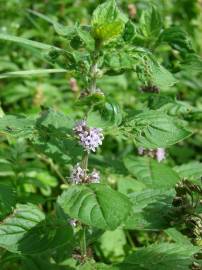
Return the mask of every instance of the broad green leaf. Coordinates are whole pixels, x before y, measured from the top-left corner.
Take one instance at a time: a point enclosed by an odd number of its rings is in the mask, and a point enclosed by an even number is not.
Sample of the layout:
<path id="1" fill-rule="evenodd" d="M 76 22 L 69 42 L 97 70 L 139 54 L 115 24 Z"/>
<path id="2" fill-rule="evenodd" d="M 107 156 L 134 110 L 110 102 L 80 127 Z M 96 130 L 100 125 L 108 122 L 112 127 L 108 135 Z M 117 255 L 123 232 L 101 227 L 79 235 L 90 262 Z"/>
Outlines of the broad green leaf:
<path id="1" fill-rule="evenodd" d="M 165 42 L 167 43 L 175 49 L 179 50 L 180 51 L 184 51 L 182 50 L 188 51 L 192 50 L 192 46 L 189 38 L 185 31 L 184 31 L 178 26 L 172 26 L 172 27 L 165 29 L 161 34 L 159 38 L 160 43 L 161 42 Z"/>
<path id="2" fill-rule="evenodd" d="M 176 183 L 180 180 L 180 178 L 176 172 L 171 168 L 164 164 L 157 162 L 157 161 L 147 157 L 141 157 L 129 156 L 124 159 L 124 163 L 129 172 L 137 178 L 137 180 L 143 182 L 146 186 L 154 188 L 170 188 L 174 187 Z"/>
<path id="3" fill-rule="evenodd" d="M 131 132 L 131 136 L 134 140 L 137 146 L 141 146 L 147 148 L 167 147 L 171 145 L 175 144 L 190 136 L 192 133 L 184 127 L 184 123 L 159 111 L 154 111 L 150 110 L 150 111 L 140 113 L 129 119 L 132 119 L 126 123 L 128 127 L 132 128 Z"/>
<path id="4" fill-rule="evenodd" d="M 121 34 L 124 28 L 124 19 L 117 6 L 115 0 L 109 0 L 104 3 L 98 6 L 95 10 L 92 17 L 91 23 L 93 27 L 92 31 L 95 38 L 101 41 L 107 42 L 108 41 L 114 38 L 115 38 Z"/>
<path id="5" fill-rule="evenodd" d="M 0 119 L 0 132 L 7 133 L 5 134 L 10 134 L 17 137 L 28 137 L 32 135 L 35 123 L 35 120 L 28 118 L 27 118 L 23 116 L 6 115 L 1 118 Z"/>
<path id="6" fill-rule="evenodd" d="M 32 70 L 20 71 L 8 72 L 0 74 L 0 79 L 6 78 L 19 77 L 28 76 L 32 76 L 36 75 L 39 76 L 47 74 L 56 73 L 65 73 L 68 71 L 64 69 L 38 69 L 36 70 Z"/>
<path id="7" fill-rule="evenodd" d="M 151 189 L 147 189 L 138 192 L 130 193 L 128 196 L 132 204 L 132 209 L 128 218 L 125 223 L 125 228 L 134 230 L 161 230 L 166 228 L 170 226 L 170 216 L 172 209 L 172 203 L 175 193 L 173 190 Z"/>
<path id="8" fill-rule="evenodd" d="M 194 260 L 193 256 L 199 249 L 198 247 L 187 245 L 167 243 L 162 243 L 158 244 L 154 244 L 147 247 L 140 248 L 132 254 L 128 256 L 124 262 L 119 266 L 118 270 L 135 270 L 133 269 L 142 270 L 172 270 L 170 269 L 177 270 L 190 270 L 189 266 L 191 265 Z"/>
<path id="9" fill-rule="evenodd" d="M 184 178 L 188 178 L 190 180 L 200 180 L 200 179 L 202 176 L 202 163 L 197 161 L 192 161 L 188 163 L 178 166 L 177 165 L 174 169 L 180 176 L 180 177 Z"/>
<path id="10" fill-rule="evenodd" d="M 157 39 L 160 33 L 162 26 L 162 22 L 161 17 L 157 9 L 153 7 L 149 10 L 143 11 L 143 12 L 140 19 L 140 29 L 144 36 L 149 39 L 152 38 L 153 38 Z"/>
<path id="11" fill-rule="evenodd" d="M 185 115 L 191 113 L 193 110 L 193 108 L 189 103 L 181 101 L 175 101 L 171 103 L 168 103 L 160 107 L 159 110 L 162 111 L 167 114 L 173 116 L 181 115 Z"/>
<path id="12" fill-rule="evenodd" d="M 165 233 L 175 242 L 179 244 L 192 245 L 192 244 L 189 238 L 188 237 L 184 235 L 176 229 L 174 228 L 169 228 L 165 230 Z"/>
<path id="13" fill-rule="evenodd" d="M 101 249 L 102 253 L 106 259 L 110 261 L 111 263 L 115 262 L 119 262 L 123 259 L 125 254 L 125 250 L 124 249 L 127 243 L 125 234 L 123 230 L 118 228 L 119 229 L 117 229 L 113 231 L 107 231 L 103 233 L 99 240 L 99 248 Z M 113 238 L 113 242 L 112 240 Z"/>
<path id="14" fill-rule="evenodd" d="M 164 67 L 158 63 L 156 62 L 151 62 L 151 66 L 150 67 L 151 77 L 152 83 L 158 87 L 159 87 L 160 91 L 166 91 L 170 89 L 176 82 L 177 81 L 171 73 Z"/>
<path id="15" fill-rule="evenodd" d="M 66 134 L 72 130 L 75 123 L 74 124 L 74 120 L 69 118 L 69 117 L 62 113 L 54 110 L 52 109 L 48 109 L 50 110 L 44 110 L 41 114 L 37 119 L 37 123 L 36 123 L 38 127 L 44 127 L 48 129 L 52 132 L 55 130 L 58 134 L 59 136 L 60 132 L 62 134 Z"/>
<path id="16" fill-rule="evenodd" d="M 40 209 L 34 205 L 30 204 L 25 205 L 19 204 L 14 211 L 13 214 L 6 218 L 0 225 L 0 246 L 10 251 L 10 252 L 26 254 L 34 254 L 53 249 L 55 249 L 60 246 L 62 246 L 72 240 L 72 232 L 71 228 L 67 224 L 60 220 L 52 220 L 50 221 L 46 220 L 44 213 Z"/>
<path id="17" fill-rule="evenodd" d="M 26 39 L 22 37 L 12 36 L 12 35 L 0 33 L 0 40 L 10 41 L 25 45 L 40 49 L 49 50 L 53 49 L 57 50 L 61 50 L 60 48 L 43 43 L 27 39 Z"/>
<path id="18" fill-rule="evenodd" d="M 182 63 L 181 64 L 181 69 L 184 71 L 188 72 L 189 75 L 190 71 L 193 72 L 197 72 L 201 73 L 202 67 L 202 58 L 196 54 L 192 53 L 188 54 L 187 53 L 185 58 L 184 58 Z"/>
<path id="19" fill-rule="evenodd" d="M 12 209 L 15 205 L 16 201 L 16 192 L 14 188 L 11 185 L 0 183 L 0 219 L 4 217 L 6 214 L 10 213 Z"/>
<path id="20" fill-rule="evenodd" d="M 91 184 L 89 185 L 80 185 L 72 186 L 59 197 L 58 202 L 66 214 L 68 214 L 71 218 L 75 218 L 79 220 L 83 223 L 88 225 L 102 229 L 114 230 L 121 224 L 127 216 L 130 210 L 131 205 L 127 197 L 105 185 L 101 184 Z"/>

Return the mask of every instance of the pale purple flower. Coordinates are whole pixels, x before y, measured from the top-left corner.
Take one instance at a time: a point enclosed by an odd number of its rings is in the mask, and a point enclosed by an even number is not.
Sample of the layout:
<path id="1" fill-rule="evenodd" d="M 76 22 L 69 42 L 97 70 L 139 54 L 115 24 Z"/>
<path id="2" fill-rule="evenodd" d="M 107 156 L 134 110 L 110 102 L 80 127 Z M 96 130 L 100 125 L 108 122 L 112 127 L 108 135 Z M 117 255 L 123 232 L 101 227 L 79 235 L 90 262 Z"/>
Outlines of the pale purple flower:
<path id="1" fill-rule="evenodd" d="M 144 153 L 144 148 L 143 147 L 139 147 L 138 149 L 138 153 L 139 155 L 143 155 Z"/>
<path id="2" fill-rule="evenodd" d="M 85 170 L 81 168 L 79 163 L 77 163 L 75 167 L 73 169 L 71 174 L 70 179 L 72 183 L 77 184 L 82 183 L 85 179 L 86 174 L 86 170 Z"/>
<path id="3" fill-rule="evenodd" d="M 77 221 L 76 219 L 71 219 L 70 218 L 69 223 L 72 227 L 76 227 L 78 222 Z"/>
<path id="4" fill-rule="evenodd" d="M 100 173 L 95 169 L 89 174 L 88 175 L 88 170 L 86 169 L 81 168 L 80 164 L 78 162 L 74 167 L 71 174 L 70 179 L 71 183 L 75 184 L 90 183 L 99 183 L 100 181 Z"/>
<path id="5" fill-rule="evenodd" d="M 160 162 L 165 159 L 165 149 L 163 148 L 157 148 L 156 153 L 156 157 L 158 161 L 159 162 Z"/>
<path id="6" fill-rule="evenodd" d="M 91 174 L 89 174 L 89 181 L 92 183 L 99 183 L 100 181 L 100 173 L 95 169 L 94 168 Z"/>
<path id="7" fill-rule="evenodd" d="M 78 137 L 80 141 L 80 143 L 89 154 L 91 150 L 92 151 L 95 152 L 97 148 L 101 145 L 102 145 L 102 141 L 104 138 L 103 134 L 102 133 L 102 129 L 100 128 L 91 128 L 86 125 L 86 121 L 84 120 L 80 120 L 82 121 L 77 122 L 73 130 Z"/>

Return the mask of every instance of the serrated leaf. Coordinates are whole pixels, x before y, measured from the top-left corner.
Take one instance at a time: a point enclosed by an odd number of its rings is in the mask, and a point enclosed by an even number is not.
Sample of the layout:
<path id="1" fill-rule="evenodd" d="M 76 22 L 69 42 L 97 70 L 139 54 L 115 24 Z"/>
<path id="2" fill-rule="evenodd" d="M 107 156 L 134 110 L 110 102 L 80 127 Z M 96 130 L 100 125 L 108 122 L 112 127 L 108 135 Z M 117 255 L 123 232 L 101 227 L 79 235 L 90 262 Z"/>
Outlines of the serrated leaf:
<path id="1" fill-rule="evenodd" d="M 180 178 L 176 172 L 171 168 L 164 164 L 160 163 L 157 162 L 157 161 L 147 157 L 141 157 L 129 156 L 124 159 L 124 163 L 129 172 L 137 178 L 137 180 L 143 182 L 146 186 L 154 188 L 172 188 L 180 179 Z"/>
<path id="2" fill-rule="evenodd" d="M 16 201 L 16 191 L 11 185 L 0 183 L 0 219 L 2 219 L 6 214 L 10 213 L 12 209 L 15 205 Z"/>
<path id="3" fill-rule="evenodd" d="M 178 26 L 172 26 L 172 27 L 165 29 L 161 34 L 159 38 L 159 41 L 162 42 L 166 42 L 175 49 L 180 50 L 178 51 L 188 50 L 188 51 L 192 50 L 192 48 L 190 40 L 188 37 L 188 36 L 185 31 L 184 31 Z"/>
<path id="4" fill-rule="evenodd" d="M 34 128 L 35 122 L 35 120 L 21 116 L 8 115 L 4 115 L 4 116 L 0 118 L 0 132 L 2 132 L 13 135 L 13 136 L 22 137 L 27 137 L 31 136 Z"/>
<path id="5" fill-rule="evenodd" d="M 147 148 L 167 147 L 171 145 L 175 144 L 184 139 L 190 136 L 192 133 L 185 128 L 183 123 L 175 118 L 167 115 L 161 112 L 151 110 L 146 112 L 140 113 L 134 116 L 131 121 L 127 122 L 127 125 L 135 128 L 134 133 L 135 134 L 131 134 L 137 146 L 141 146 Z"/>
<path id="6" fill-rule="evenodd" d="M 57 130 L 57 133 L 67 134 L 72 129 L 74 125 L 74 121 L 64 114 L 60 112 L 56 111 L 52 109 L 47 109 L 49 110 L 45 110 L 41 113 L 40 117 L 37 118 L 37 122 L 36 123 L 38 127 L 42 126 L 49 129 L 51 131 L 53 131 L 53 128 Z"/>
<path id="7" fill-rule="evenodd" d="M 175 228 L 169 228 L 165 230 L 165 233 L 172 238 L 173 241 L 179 244 L 192 245 L 191 241 L 190 240 L 187 236 L 184 235 Z"/>
<path id="8" fill-rule="evenodd" d="M 165 91 L 169 90 L 169 88 L 173 86 L 177 81 L 171 73 L 164 67 L 158 63 L 153 62 L 151 65 L 151 79 L 154 85 L 156 85 L 160 90 Z"/>
<path id="9" fill-rule="evenodd" d="M 190 180 L 200 180 L 200 179 L 202 176 L 202 163 L 197 161 L 192 161 L 188 163 L 178 166 L 177 165 L 174 169 L 180 176 L 180 177 L 184 178 L 188 178 Z"/>
<path id="10" fill-rule="evenodd" d="M 120 35 L 123 31 L 124 27 L 123 17 L 118 8 L 116 4 L 115 0 L 109 0 L 104 3 L 98 6 L 95 10 L 92 17 L 91 23 L 93 27 L 92 32 L 95 38 L 101 41 L 107 42 L 108 41 Z"/>
<path id="11" fill-rule="evenodd" d="M 113 126 L 117 126 L 121 124 L 122 118 L 122 114 L 121 110 L 119 106 L 116 102 L 110 101 L 108 102 L 106 102 L 102 105 L 96 110 L 88 113 L 87 121 L 90 126 L 95 127 L 101 128 L 105 128 Z"/>
<path id="12" fill-rule="evenodd" d="M 66 214 L 73 218 L 79 219 L 82 223 L 96 227 L 102 229 L 114 230 L 122 223 L 127 216 L 130 210 L 131 205 L 127 197 L 105 185 L 101 184 L 91 184 L 89 185 L 80 185 L 72 186 L 59 197 L 58 202 Z"/>
<path id="13" fill-rule="evenodd" d="M 130 213 L 128 218 L 125 223 L 125 229 L 146 230 L 159 230 L 164 229 L 170 226 L 170 216 L 172 209 L 172 205 L 173 197 L 175 196 L 175 192 L 173 190 L 151 189 L 147 189 L 142 191 L 132 193 L 128 195 L 129 198 L 132 204 L 132 209 Z"/>
<path id="14" fill-rule="evenodd" d="M 132 254 L 123 262 L 118 269 L 123 270 L 132 270 L 136 269 L 141 270 L 168 270 L 172 269 L 179 270 L 190 270 L 189 266 L 191 265 L 194 260 L 193 255 L 200 249 L 197 247 L 188 245 L 184 245 L 168 243 L 162 243 L 158 244 L 154 244 L 147 247 L 141 248 Z"/>
<path id="15" fill-rule="evenodd" d="M 141 31 L 146 38 L 158 38 L 159 35 L 162 27 L 162 22 L 161 17 L 157 9 L 153 7 L 149 10 L 143 11 L 143 12 L 140 19 L 140 27 Z"/>
<path id="16" fill-rule="evenodd" d="M 72 232 L 71 228 L 67 224 L 60 221 L 54 221 L 50 222 L 46 221 L 44 213 L 40 209 L 34 205 L 30 204 L 25 205 L 19 204 L 16 208 L 13 214 L 6 218 L 0 225 L 0 246 L 10 251 L 10 252 L 26 254 L 34 254 L 53 249 L 63 245 L 72 240 Z"/>

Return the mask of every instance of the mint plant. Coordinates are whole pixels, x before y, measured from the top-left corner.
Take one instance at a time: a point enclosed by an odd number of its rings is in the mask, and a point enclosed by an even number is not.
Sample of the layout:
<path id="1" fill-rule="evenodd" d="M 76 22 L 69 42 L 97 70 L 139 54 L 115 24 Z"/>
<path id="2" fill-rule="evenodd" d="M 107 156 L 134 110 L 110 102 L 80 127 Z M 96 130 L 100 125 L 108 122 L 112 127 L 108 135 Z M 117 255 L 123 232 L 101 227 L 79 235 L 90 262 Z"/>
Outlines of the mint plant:
<path id="1" fill-rule="evenodd" d="M 62 113 L 57 106 L 48 107 L 41 103 L 45 97 L 38 86 L 33 109 L 28 108 L 26 113 L 21 112 L 17 103 L 15 114 L 10 113 L 3 104 L 0 114 L 0 127 L 2 148 L 0 161 L 2 180 L 0 184 L 0 258 L 2 269 L 43 269 L 47 267 L 51 269 L 117 269 L 159 270 L 176 269 L 201 269 L 201 230 L 202 226 L 201 203 L 201 179 L 202 175 L 201 154 L 189 148 L 200 149 L 201 101 L 196 102 L 180 89 L 182 83 L 185 88 L 187 72 L 191 67 L 196 85 L 199 79 L 202 63 L 197 47 L 193 45 L 186 31 L 175 25 L 168 25 L 157 7 L 150 6 L 139 14 L 138 5 L 130 4 L 125 10 L 123 1 L 108 0 L 96 7 L 91 16 L 89 24 L 74 23 L 65 25 L 33 9 L 26 10 L 30 21 L 40 20 L 50 24 L 50 28 L 57 37 L 54 44 L 48 44 L 8 33 L 0 32 L 0 40 L 23 45 L 24 50 L 29 50 L 44 63 L 43 68 L 2 72 L 0 76 L 3 83 L 5 79 L 13 80 L 17 77 L 43 75 L 51 74 L 51 80 L 55 77 L 57 86 L 62 82 Z M 49 82 L 47 95 L 55 88 Z M 68 86 L 71 94 L 65 94 Z M 123 4 L 123 10 L 117 4 Z"/>

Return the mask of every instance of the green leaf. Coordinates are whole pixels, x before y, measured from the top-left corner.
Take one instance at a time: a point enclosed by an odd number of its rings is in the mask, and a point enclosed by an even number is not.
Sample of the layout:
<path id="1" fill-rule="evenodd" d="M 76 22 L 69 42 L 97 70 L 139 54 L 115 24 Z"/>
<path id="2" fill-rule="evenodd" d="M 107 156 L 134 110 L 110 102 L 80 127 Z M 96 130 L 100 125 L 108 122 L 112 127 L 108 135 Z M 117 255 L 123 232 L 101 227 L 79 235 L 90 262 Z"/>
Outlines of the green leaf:
<path id="1" fill-rule="evenodd" d="M 162 28 L 162 22 L 161 17 L 158 11 L 155 7 L 153 7 L 149 10 L 143 11 L 143 12 L 140 19 L 140 29 L 143 35 L 148 39 L 153 38 L 157 39 L 159 35 Z"/>
<path id="2" fill-rule="evenodd" d="M 175 144 L 183 140 L 193 134 L 184 127 L 184 122 L 180 121 L 173 117 L 171 117 L 161 112 L 155 111 L 150 110 L 150 111 L 140 113 L 130 118 L 132 119 L 125 124 L 129 127 L 129 131 L 131 127 L 131 136 L 134 140 L 137 146 L 141 146 L 147 148 L 167 147 L 171 145 Z"/>
<path id="3" fill-rule="evenodd" d="M 191 54 L 186 54 L 186 56 L 183 60 L 181 64 L 181 68 L 183 72 L 184 71 L 188 72 L 189 75 L 191 70 L 191 72 L 197 72 L 201 73 L 202 67 L 202 59 L 199 55 L 192 53 L 193 54 L 189 53 Z"/>
<path id="4" fill-rule="evenodd" d="M 95 227 L 102 229 L 114 230 L 122 223 L 127 216 L 130 210 L 131 205 L 127 197 L 105 185 L 101 184 L 91 184 L 89 185 L 80 185 L 72 186 L 60 196 L 58 202 L 66 214 L 68 214 L 71 218 L 75 218 L 79 220 L 83 223 Z"/>
<path id="5" fill-rule="evenodd" d="M 92 31 L 95 38 L 101 41 L 107 42 L 108 41 L 115 38 L 121 34 L 124 28 L 124 19 L 117 6 L 115 0 L 109 0 L 104 3 L 98 6 L 94 12 L 92 18 L 91 23 L 93 27 Z"/>
<path id="6" fill-rule="evenodd" d="M 173 207 L 172 204 L 173 198 L 175 194 L 174 190 L 151 189 L 147 189 L 142 191 L 132 193 L 128 195 L 132 204 L 132 210 L 125 224 L 125 229 L 146 230 L 161 230 L 166 228 L 170 226 L 170 215 Z"/>
<path id="7" fill-rule="evenodd" d="M 64 69 L 38 69 L 36 70 L 32 70 L 20 71 L 8 72 L 0 74 L 0 79 L 7 78 L 18 77 L 29 76 L 40 75 L 40 76 L 42 75 L 54 73 L 65 73 L 68 71 Z"/>
<path id="8" fill-rule="evenodd" d="M 0 132 L 6 133 L 18 137 L 28 137 L 32 135 L 35 123 L 35 120 L 29 118 L 29 117 L 27 118 L 23 116 L 6 115 L 1 118 L 0 119 Z"/>
<path id="9" fill-rule="evenodd" d="M 160 88 L 161 91 L 166 91 L 170 89 L 175 83 L 176 85 L 176 80 L 172 74 L 165 68 L 163 66 L 156 62 L 151 62 L 151 67 L 150 65 L 151 71 L 150 69 L 151 75 L 151 79 L 153 84 Z"/>
<path id="10" fill-rule="evenodd" d="M 190 270 L 189 266 L 191 265 L 194 260 L 193 255 L 200 249 L 197 247 L 188 245 L 184 245 L 168 243 L 161 243 L 159 244 L 154 244 L 147 247 L 140 248 L 132 254 L 120 265 L 119 270 L 132 270 L 136 269 L 141 270 L 168 270 L 172 269 L 179 270 Z"/>
<path id="11" fill-rule="evenodd" d="M 70 132 L 73 128 L 75 123 L 74 124 L 74 120 L 69 118 L 69 117 L 62 113 L 54 110 L 52 109 L 47 109 L 49 110 L 45 110 L 41 113 L 40 117 L 37 118 L 37 126 L 40 127 L 44 127 L 48 129 L 49 129 L 50 132 L 53 132 L 55 130 L 58 135 L 61 133 L 62 134 L 66 134 Z"/>
<path id="12" fill-rule="evenodd" d="M 86 48 L 90 50 L 91 51 L 93 51 L 95 48 L 95 42 L 90 32 L 85 30 L 81 28 L 77 28 L 77 34 L 83 42 L 85 44 Z"/>
<path id="13" fill-rule="evenodd" d="M 170 188 L 174 187 L 176 183 L 180 180 L 180 178 L 176 172 L 171 168 L 164 164 L 160 163 L 157 162 L 157 161 L 147 157 L 141 157 L 129 156 L 125 158 L 124 159 L 124 163 L 129 172 L 137 178 L 137 180 L 143 182 L 147 187 L 158 188 Z"/>
<path id="14" fill-rule="evenodd" d="M 125 254 L 125 250 L 124 249 L 127 243 L 125 234 L 123 230 L 119 228 L 113 231 L 107 231 L 103 233 L 99 240 L 99 247 L 104 257 L 112 263 L 115 262 L 121 262 Z M 113 242 L 112 240 L 113 238 Z"/>
<path id="15" fill-rule="evenodd" d="M 4 217 L 6 214 L 10 213 L 12 209 L 15 205 L 16 201 L 16 192 L 14 188 L 11 185 L 0 183 L 0 219 Z"/>
<path id="16" fill-rule="evenodd" d="M 189 238 L 188 237 L 184 235 L 176 229 L 174 228 L 169 228 L 165 230 L 165 233 L 172 238 L 173 241 L 179 244 L 192 245 L 192 243 L 191 243 Z"/>
<path id="17" fill-rule="evenodd" d="M 131 20 L 129 20 L 125 25 L 124 33 L 123 34 L 123 38 L 126 42 L 129 41 L 133 40 L 134 39 L 136 34 L 136 30 L 135 26 Z"/>
<path id="18" fill-rule="evenodd" d="M 95 127 L 101 128 L 105 128 L 113 126 L 117 126 L 121 124 L 122 120 L 122 114 L 121 110 L 119 106 L 116 102 L 111 101 L 107 101 L 109 102 L 106 102 L 102 105 L 96 110 L 92 111 L 88 113 L 87 121 L 90 126 Z"/>
<path id="19" fill-rule="evenodd" d="M 197 161 L 192 161 L 188 163 L 178 166 L 177 165 L 174 169 L 180 176 L 180 177 L 184 178 L 188 178 L 190 180 L 200 180 L 202 176 L 202 163 Z"/>
<path id="20" fill-rule="evenodd" d="M 10 251 L 10 252 L 26 254 L 34 254 L 53 249 L 55 249 L 60 246 L 62 246 L 72 240 L 72 231 L 70 226 L 62 221 L 58 220 L 53 220 L 49 221 L 45 219 L 45 215 L 43 213 L 39 208 L 34 205 L 30 204 L 25 205 L 19 204 L 14 211 L 13 214 L 6 218 L 0 225 L 0 246 Z"/>
<path id="21" fill-rule="evenodd" d="M 159 41 L 168 43 L 171 47 L 180 51 L 184 51 L 182 50 L 188 51 L 192 50 L 192 46 L 189 38 L 185 31 L 183 31 L 180 27 L 176 26 L 172 26 L 172 27 L 165 29 L 161 34 L 159 38 Z"/>
<path id="22" fill-rule="evenodd" d="M 14 36 L 7 34 L 0 33 L 0 40 L 10 41 L 25 45 L 40 49 L 47 50 L 49 50 L 54 49 L 58 51 L 58 50 L 62 50 L 60 48 L 43 43 L 27 39 L 20 37 Z"/>

